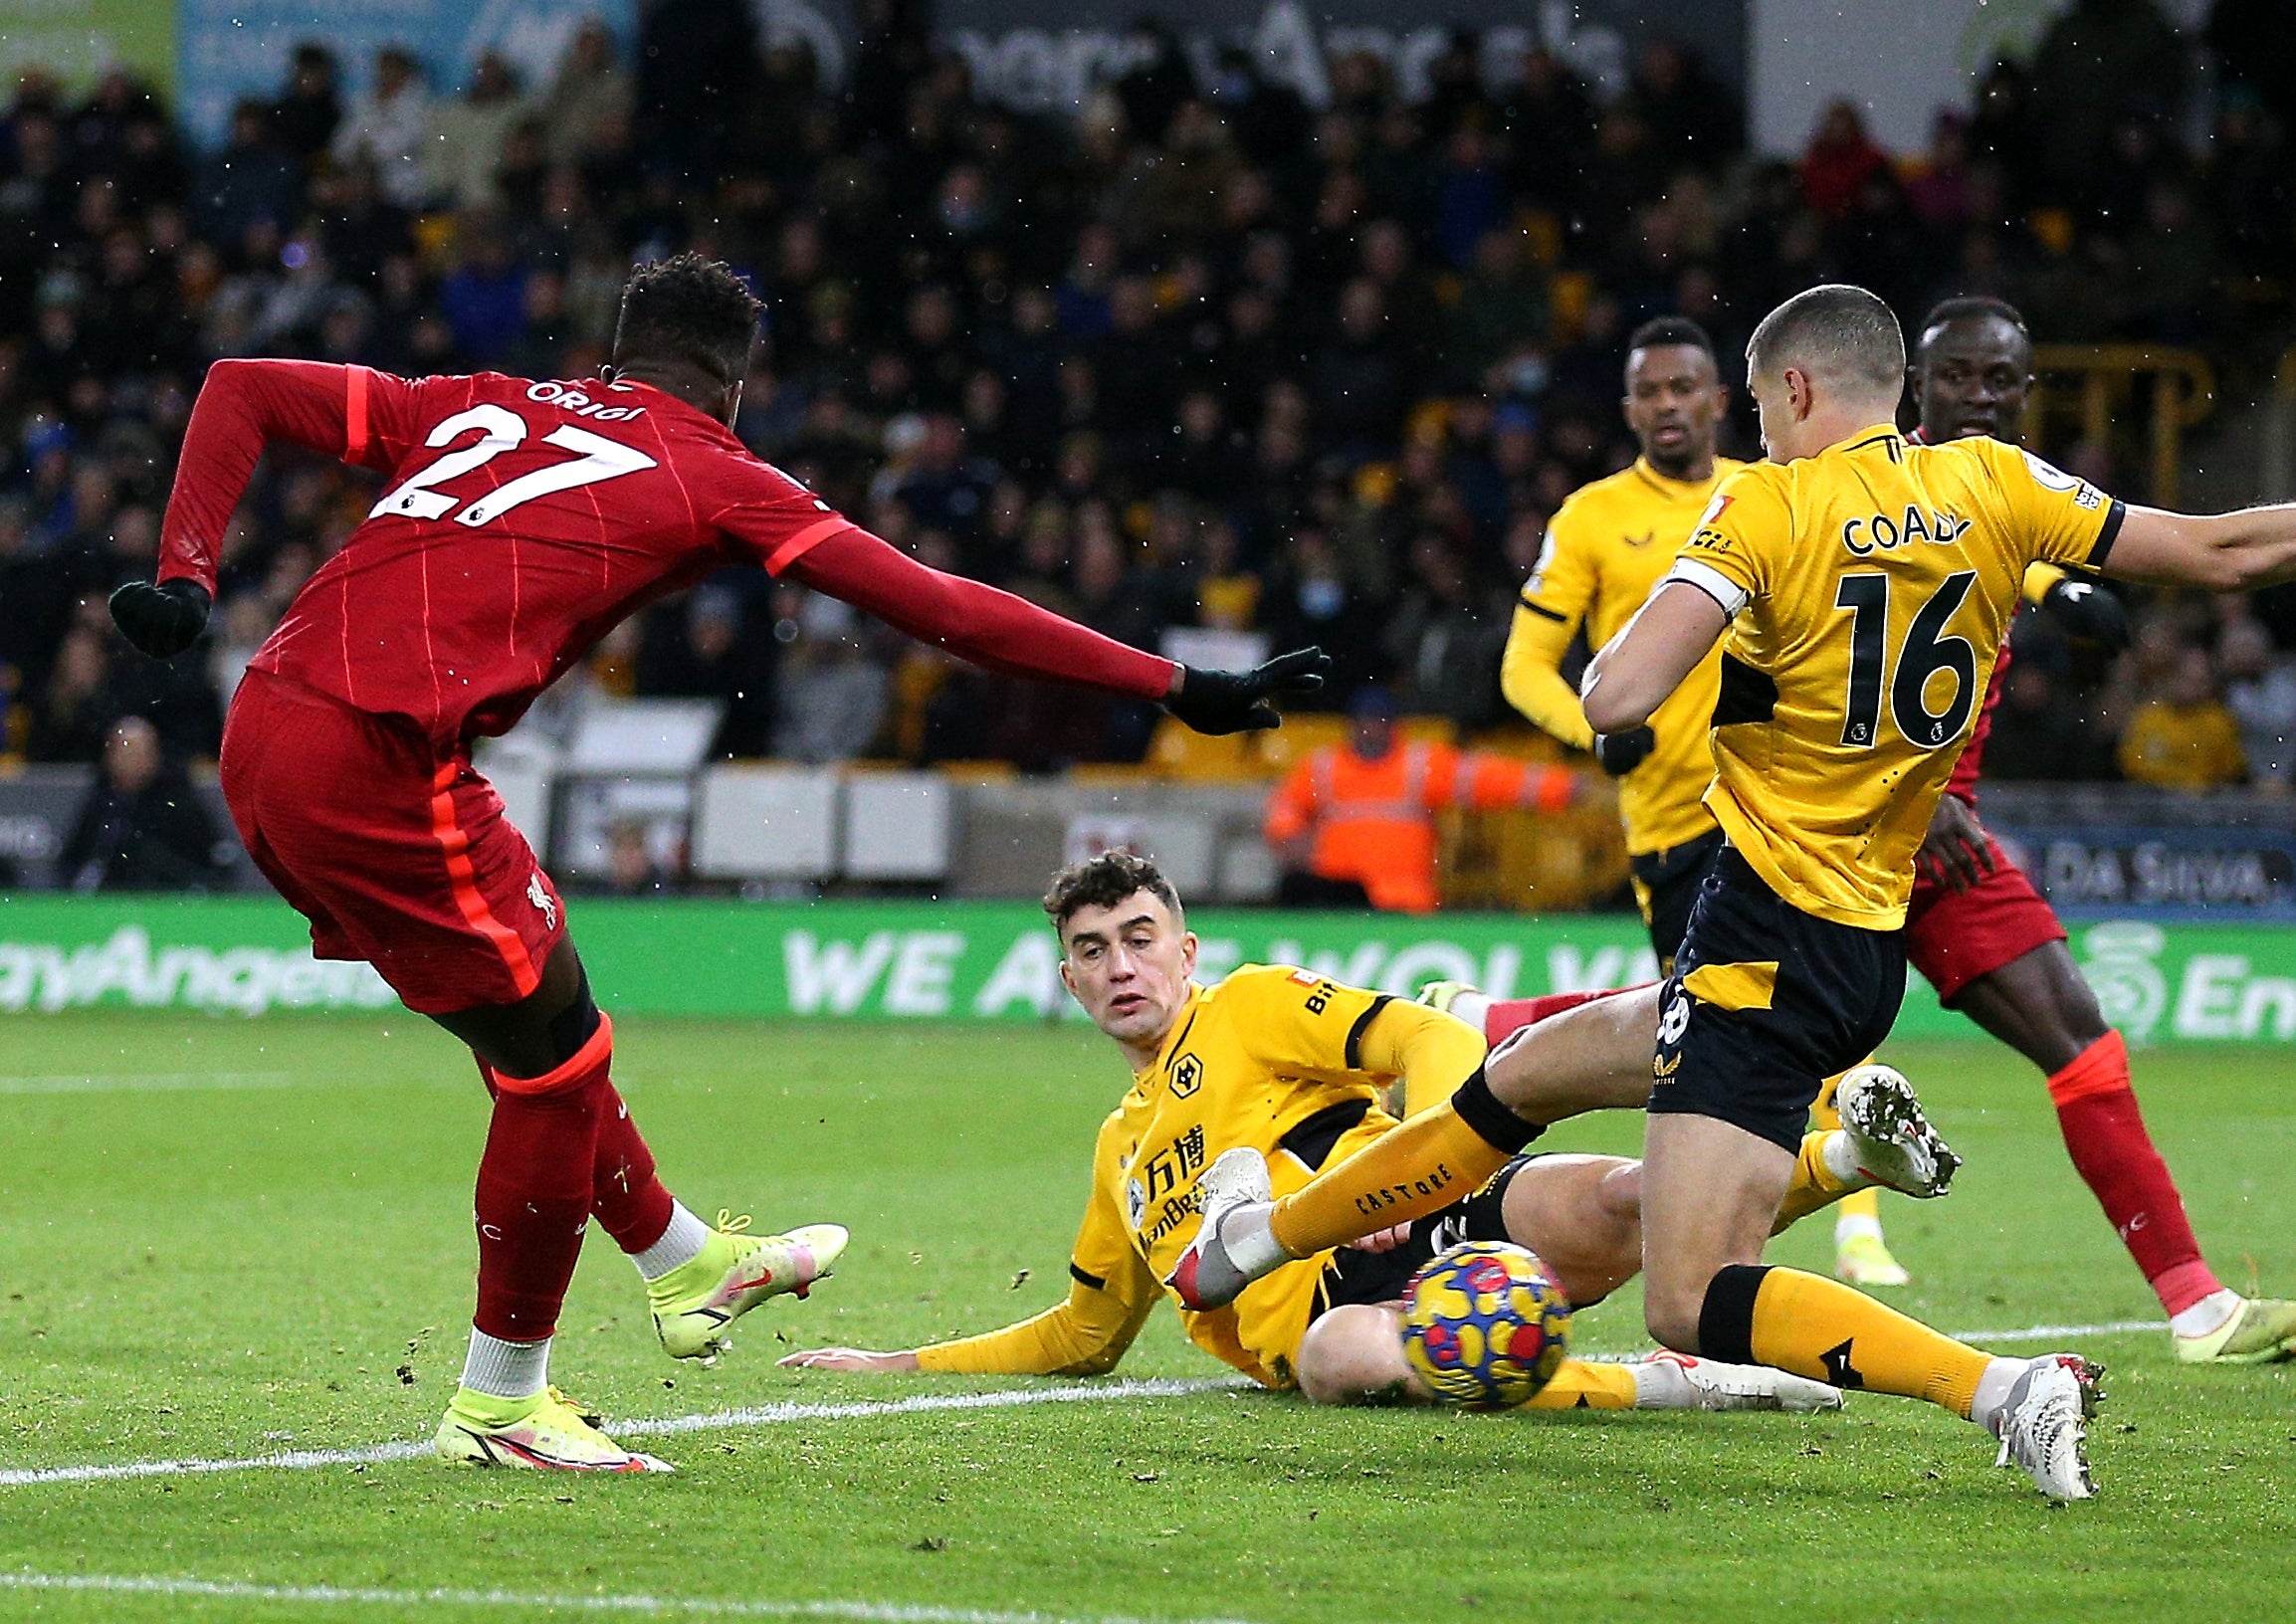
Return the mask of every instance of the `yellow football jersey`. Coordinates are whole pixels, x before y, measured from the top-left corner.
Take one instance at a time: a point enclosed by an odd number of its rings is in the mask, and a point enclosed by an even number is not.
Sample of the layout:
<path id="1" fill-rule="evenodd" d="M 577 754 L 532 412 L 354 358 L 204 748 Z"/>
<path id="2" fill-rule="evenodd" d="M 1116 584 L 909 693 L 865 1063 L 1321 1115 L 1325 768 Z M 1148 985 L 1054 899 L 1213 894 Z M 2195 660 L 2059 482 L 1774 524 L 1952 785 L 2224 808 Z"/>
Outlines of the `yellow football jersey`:
<path id="1" fill-rule="evenodd" d="M 1483 1062 L 1482 1035 L 1446 1014 L 1284 966 L 1243 966 L 1213 988 L 1192 993 L 1155 1063 L 1141 1074 L 1098 1132 L 1090 1197 L 1073 1252 L 1069 1300 L 1027 1321 L 979 1336 L 919 1349 L 926 1370 L 1095 1373 L 1112 1367 L 1146 1321 L 1197 1226 L 1196 1180 L 1215 1157 L 1241 1144 L 1264 1152 L 1279 1196 L 1303 1186 L 1328 1162 L 1351 1155 L 1396 1121 L 1380 1105 L 1383 1090 L 1405 1069 L 1444 1076 L 1454 1088 Z M 1250 1287 L 1230 1307 L 1204 1314 L 1182 1312 L 1183 1327 L 1195 1344 L 1269 1386 L 1293 1385 L 1293 1360 L 1312 1314 L 1328 1252 L 1284 1266 Z"/>
<path id="2" fill-rule="evenodd" d="M 1732 844 L 1785 902 L 1822 919 L 1879 930 L 1901 926 L 1913 881 L 1913 856 L 1976 719 L 2028 564 L 2041 561 L 2100 568 L 2122 521 L 2122 505 L 2025 452 L 1985 438 L 1916 446 L 1887 424 L 1874 426 L 1808 460 L 1748 466 L 1723 484 L 1668 575 L 1707 590 L 1734 619 L 1724 644 L 1712 741 L 1718 774 L 1706 800 Z"/>
<path id="3" fill-rule="evenodd" d="M 1670 567 L 1722 480 L 1745 464 L 1717 458 L 1713 478 L 1700 482 L 1672 481 L 1639 458 L 1631 467 L 1576 491 L 1554 514 L 1536 571 L 1522 590 L 1502 665 L 1502 688 L 1510 703 L 1534 722 L 1574 748 L 1591 748 L 1593 736 L 1576 695 L 1559 669 L 1580 623 L 1597 650 L 1628 622 Z M 1719 680 L 1719 651 L 1690 675 L 1650 718 L 1656 741 L 1652 754 L 1619 781 L 1620 813 L 1630 854 L 1640 855 L 1681 846 L 1709 834 L 1716 822 L 1701 800 L 1715 770 L 1707 733 Z"/>

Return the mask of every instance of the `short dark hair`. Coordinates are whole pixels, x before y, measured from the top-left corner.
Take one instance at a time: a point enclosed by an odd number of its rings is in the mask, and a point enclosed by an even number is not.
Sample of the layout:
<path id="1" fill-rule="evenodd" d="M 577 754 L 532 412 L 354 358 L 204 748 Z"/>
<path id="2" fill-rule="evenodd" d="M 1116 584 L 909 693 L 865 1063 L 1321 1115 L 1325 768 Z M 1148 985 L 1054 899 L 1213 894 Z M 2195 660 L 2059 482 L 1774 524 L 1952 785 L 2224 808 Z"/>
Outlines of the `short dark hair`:
<path id="1" fill-rule="evenodd" d="M 625 282 L 611 359 L 617 368 L 639 358 L 678 360 L 696 366 L 727 385 L 745 377 L 761 304 L 727 264 L 691 252 L 636 267 Z"/>
<path id="2" fill-rule="evenodd" d="M 1089 908 L 1109 908 L 1144 890 L 1151 894 L 1178 918 L 1183 911 L 1176 891 L 1152 860 L 1124 850 L 1113 850 L 1063 868 L 1053 878 L 1041 904 L 1056 931 L 1064 935 L 1067 922 L 1076 913 Z"/>
<path id="3" fill-rule="evenodd" d="M 1628 353 L 1645 348 L 1661 346 L 1681 346 L 1697 348 L 1714 359 L 1715 351 L 1711 337 L 1703 326 L 1690 318 L 1677 315 L 1665 315 L 1646 320 L 1629 334 L 1626 345 Z"/>
<path id="4" fill-rule="evenodd" d="M 2003 320 L 2029 343 L 2030 334 L 2020 310 L 2006 301 L 1986 296 L 1963 296 L 1944 300 L 1932 306 L 1921 322 L 1916 351 L 1926 347 L 1931 337 L 1939 328 L 1959 320 L 1988 318 Z"/>
<path id="5" fill-rule="evenodd" d="M 1767 374 L 1792 364 L 1817 377 L 1878 390 L 1903 389 L 1907 357 L 1900 323 L 1886 303 L 1865 289 L 1847 285 L 1820 285 L 1786 300 L 1760 322 L 1748 344 L 1749 375 Z"/>

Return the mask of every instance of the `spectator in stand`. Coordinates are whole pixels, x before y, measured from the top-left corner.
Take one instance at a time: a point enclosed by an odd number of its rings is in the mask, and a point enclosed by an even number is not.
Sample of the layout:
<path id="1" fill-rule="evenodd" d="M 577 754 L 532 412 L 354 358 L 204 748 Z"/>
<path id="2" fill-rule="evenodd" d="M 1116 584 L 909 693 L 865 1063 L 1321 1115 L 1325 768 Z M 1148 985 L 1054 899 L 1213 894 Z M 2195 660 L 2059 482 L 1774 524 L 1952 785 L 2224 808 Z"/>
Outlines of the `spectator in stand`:
<path id="1" fill-rule="evenodd" d="M 2124 776 L 2135 782 L 2177 789 L 2205 790 L 2240 783 L 2248 770 L 2237 721 L 2218 697 L 2215 669 L 2205 650 L 2186 649 L 2157 697 L 2141 705 L 2125 729 L 2118 757 Z"/>
<path id="2" fill-rule="evenodd" d="M 1832 102 L 1825 108 L 1800 163 L 1799 176 L 1804 198 L 1821 217 L 1832 219 L 1847 215 L 1870 177 L 1887 167 L 1888 158 L 1867 136 L 1860 113 L 1854 103 L 1845 100 Z"/>
<path id="3" fill-rule="evenodd" d="M 275 134 L 282 147 L 310 172 L 317 158 L 326 152 L 343 119 L 337 85 L 337 66 L 334 56 L 324 45 L 308 41 L 295 47 L 285 95 L 270 110 Z"/>
<path id="4" fill-rule="evenodd" d="M 2132 115 L 2161 126 L 2172 123 L 2182 109 L 2187 61 L 2185 43 L 2154 0 L 2078 0 L 2048 27 L 2031 58 L 2032 124 L 2043 174 L 2077 198 L 2088 186 L 2094 165 L 2115 123 Z"/>
<path id="5" fill-rule="evenodd" d="M 628 118 L 633 110 L 635 87 L 632 77 L 618 62 L 613 32 L 602 19 L 592 18 L 578 27 L 552 86 L 540 102 L 550 163 L 563 168 L 576 168 L 603 145 L 602 134 L 611 125 Z"/>
<path id="6" fill-rule="evenodd" d="M 423 160 L 424 182 L 431 199 L 459 208 L 472 208 L 499 203 L 503 155 L 512 130 L 526 112 L 514 71 L 501 55 L 490 51 L 477 63 L 469 89 L 462 99 L 433 102 L 428 111 Z"/>
<path id="7" fill-rule="evenodd" d="M 2011 662 L 1983 760 L 1986 779 L 2023 780 L 2075 780 L 2112 775 L 2110 753 L 2099 763 L 2092 735 L 2060 695 L 2060 684 L 2045 662 L 2026 656 Z"/>
<path id="8" fill-rule="evenodd" d="M 104 744 L 102 770 L 62 850 L 59 867 L 75 891 L 203 891 L 228 881 L 227 847 L 220 847 L 215 826 L 186 777 L 163 758 L 158 730 L 148 720 L 130 715 L 112 724 Z"/>
<path id="9" fill-rule="evenodd" d="M 794 619 L 775 627 L 777 639 L 787 630 L 772 742 L 774 756 L 816 764 L 854 759 L 867 753 L 885 722 L 891 698 L 888 670 L 868 654 L 858 620 L 851 608 L 834 599 L 808 593 Z"/>
<path id="10" fill-rule="evenodd" d="M 2285 795 L 2296 787 L 2296 663 L 2277 655 L 2262 624 L 2243 615 L 2227 622 L 2220 636 L 2219 654 L 2225 681 L 2225 705 L 2237 722 L 2251 782 L 2266 792 Z"/>
<path id="11" fill-rule="evenodd" d="M 524 335 L 527 316 L 525 272 L 519 265 L 499 214 L 477 209 L 464 217 L 458 229 L 458 268 L 440 285 L 439 303 L 454 335 L 457 348 L 472 366 L 494 367 Z"/>
<path id="12" fill-rule="evenodd" d="M 350 167 L 362 161 L 372 166 L 378 191 L 389 203 L 403 209 L 420 208 L 428 199 L 430 187 L 425 168 L 426 149 L 431 130 L 431 104 L 418 60 L 408 49 L 387 45 L 376 52 L 373 83 L 335 131 L 330 151 L 338 164 Z"/>
<path id="13" fill-rule="evenodd" d="M 1460 750 L 1444 742 L 1398 739 L 1394 704 L 1385 691 L 1374 686 L 1359 690 L 1349 706 L 1351 729 L 1347 743 L 1311 749 L 1287 774 L 1268 803 L 1264 835 L 1284 866 L 1278 899 L 1286 907 L 1365 908 L 1412 913 L 1431 913 L 1439 906 L 1437 811 L 1454 805 L 1485 810 L 1526 806 L 1553 813 L 1570 805 L 1579 795 L 1579 779 L 1569 771 Z"/>
<path id="14" fill-rule="evenodd" d="M 277 142 L 270 106 L 249 98 L 234 107 L 227 143 L 202 166 L 197 195 L 199 218 L 212 240 L 229 245 L 245 244 L 257 223 L 267 223 L 276 233 L 300 215 L 304 194 L 304 179 L 298 158 Z"/>
<path id="15" fill-rule="evenodd" d="M 92 762 L 98 759 L 116 714 L 108 689 L 110 664 L 106 640 L 98 630 L 80 624 L 63 638 L 55 663 L 37 703 L 24 747 L 26 757 L 33 762 Z"/>

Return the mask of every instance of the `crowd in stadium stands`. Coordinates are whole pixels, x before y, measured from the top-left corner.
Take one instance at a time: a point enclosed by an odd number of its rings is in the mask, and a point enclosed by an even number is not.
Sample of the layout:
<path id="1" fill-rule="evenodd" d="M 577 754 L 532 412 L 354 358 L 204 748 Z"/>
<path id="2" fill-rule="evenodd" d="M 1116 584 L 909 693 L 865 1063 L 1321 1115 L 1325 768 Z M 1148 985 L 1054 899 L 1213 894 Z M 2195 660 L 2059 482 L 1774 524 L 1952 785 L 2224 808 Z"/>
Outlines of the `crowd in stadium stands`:
<path id="1" fill-rule="evenodd" d="M 79 97 L 27 76 L 0 121 L 0 642 L 8 750 L 36 761 L 99 761 L 121 715 L 148 717 L 173 761 L 215 751 L 222 700 L 299 585 L 363 516 L 372 486 L 308 458 L 276 456 L 232 535 L 209 639 L 167 666 L 131 657 L 105 622 L 104 593 L 151 567 L 172 453 L 206 360 L 257 352 L 358 361 L 398 371 L 587 375 L 605 358 L 620 281 L 633 260 L 700 247 L 752 275 L 769 313 L 740 432 L 842 509 L 931 563 L 988 579 L 1142 646 L 1184 627 L 1322 644 L 1343 664 L 1334 704 L 1369 681 L 1472 731 L 1503 719 L 1495 672 L 1512 602 L 1558 502 L 1631 455 L 1618 420 L 1622 336 L 1651 314 L 1682 312 L 1711 329 L 1732 378 L 1750 324 L 1777 299 L 1819 279 L 1868 284 L 1911 319 L 1942 295 L 1995 293 L 2021 304 L 2040 340 L 2151 339 L 2204 348 L 2238 389 L 2287 342 L 2296 273 L 2296 68 L 2265 0 L 2221 0 L 2199 41 L 2177 36 L 2148 0 L 2080 0 L 2023 67 L 1996 66 L 1915 156 L 1877 150 L 1846 102 L 1827 111 L 1797 164 L 1749 160 L 1736 94 L 1667 44 L 1644 48 L 1625 94 L 1604 102 L 1544 50 L 1489 86 L 1470 38 L 1432 63 L 1416 103 L 1368 54 L 1331 63 L 1332 105 L 1319 111 L 1232 51 L 1201 81 L 1173 40 L 1070 115 L 1021 115 L 976 99 L 964 64 L 882 4 L 842 91 L 823 85 L 803 46 L 765 47 L 742 0 L 653 7 L 637 50 L 587 26 L 547 84 L 487 58 L 463 86 L 429 85 L 412 54 L 384 50 L 355 98 L 326 48 L 302 47 L 276 101 L 242 102 L 216 150 L 193 151 L 154 95 L 117 73 Z M 612 635 L 569 687 L 725 700 L 722 753 L 1009 759 L 1029 768 L 1140 756 L 1152 712 L 968 671 L 752 570 L 718 576 Z M 2028 624 L 1986 765 L 1995 775 L 2287 785 L 2296 769 L 2296 605 L 2149 604 L 2136 647 L 2114 664 Z M 2052 449 L 2101 484 L 2127 486 L 2139 460 L 2086 444 Z M 1757 454 L 1743 411 L 1725 449 Z M 2183 65 L 2208 61 L 2204 98 Z"/>

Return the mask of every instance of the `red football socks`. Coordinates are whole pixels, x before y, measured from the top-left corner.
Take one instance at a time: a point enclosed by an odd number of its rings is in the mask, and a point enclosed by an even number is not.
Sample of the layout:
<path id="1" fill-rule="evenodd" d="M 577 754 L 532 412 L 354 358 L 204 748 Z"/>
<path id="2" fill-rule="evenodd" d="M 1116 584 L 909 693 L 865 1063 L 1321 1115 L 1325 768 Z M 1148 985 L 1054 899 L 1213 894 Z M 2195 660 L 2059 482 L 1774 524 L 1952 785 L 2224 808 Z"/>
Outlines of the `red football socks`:
<path id="1" fill-rule="evenodd" d="M 2170 1315 L 2177 1315 L 2222 1288 L 2202 1259 L 2174 1180 L 2148 1134 L 2131 1084 L 2126 1046 L 2120 1032 L 2111 1031 L 2047 1081 L 2070 1157 Z"/>
<path id="2" fill-rule="evenodd" d="M 626 1251 L 640 1250 L 661 1238 L 674 1204 L 656 1176 L 653 1160 L 610 1080 L 611 1024 L 601 1016 L 600 1028 L 573 1058 L 538 1079 L 517 1079 L 486 1071 L 496 1106 L 478 1175 L 475 1203 L 480 1253 L 477 1329 L 512 1342 L 550 1336 L 592 1213 Z"/>
<path id="3" fill-rule="evenodd" d="M 601 1080 L 601 1096 L 592 1188 L 593 1210 L 600 1225 L 626 1255 L 642 1252 L 661 1239 L 669 1225 L 676 1202 L 657 1176 L 655 1160 L 629 1114 L 628 1108 L 610 1082 Z"/>
<path id="4" fill-rule="evenodd" d="M 1492 1001 L 1485 1019 L 1484 1028 L 1487 1043 L 1494 1048 L 1517 1031 L 1581 1005 L 1631 988 L 1619 988 L 1554 994 L 1541 997 Z"/>

